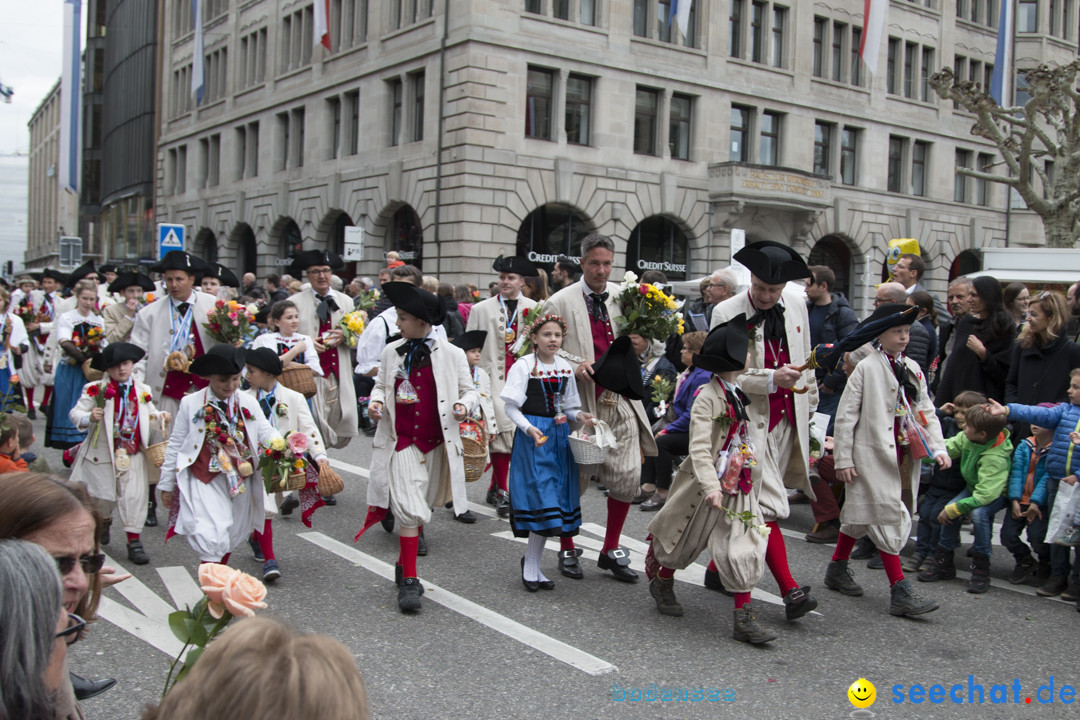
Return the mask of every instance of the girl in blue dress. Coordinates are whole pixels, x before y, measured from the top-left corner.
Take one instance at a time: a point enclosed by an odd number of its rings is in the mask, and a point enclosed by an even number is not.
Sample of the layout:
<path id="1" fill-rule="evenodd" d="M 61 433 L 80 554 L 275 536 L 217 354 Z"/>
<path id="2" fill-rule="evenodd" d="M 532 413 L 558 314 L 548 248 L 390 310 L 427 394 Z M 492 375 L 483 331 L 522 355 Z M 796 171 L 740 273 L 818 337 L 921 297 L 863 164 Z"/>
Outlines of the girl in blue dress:
<path id="1" fill-rule="evenodd" d="M 55 384 L 52 400 L 52 422 L 47 435 L 46 446 L 58 449 L 67 449 L 82 442 L 88 433 L 79 430 L 70 422 L 69 413 L 81 396 L 83 387 L 87 381 L 81 367 L 84 361 L 101 351 L 106 345 L 103 319 L 96 313 L 97 293 L 97 282 L 82 280 L 75 284 L 74 293 L 77 300 L 76 308 L 60 315 L 56 321 L 56 330 L 62 355 L 56 366 Z"/>
<path id="2" fill-rule="evenodd" d="M 589 424 L 594 420 L 591 414 L 580 410 L 581 404 L 571 364 L 557 355 L 566 331 L 565 323 L 561 316 L 549 314 L 537 319 L 528 329 L 533 352 L 517 360 L 508 374 L 501 397 L 505 404 L 506 415 L 516 426 L 509 478 L 512 529 L 516 537 L 528 538 L 527 552 L 522 561 L 522 580 L 526 590 L 551 589 L 555 586 L 540 570 L 540 560 L 547 537 L 570 537 L 577 534 L 581 519 L 577 465 L 570 452 L 568 420 Z"/>

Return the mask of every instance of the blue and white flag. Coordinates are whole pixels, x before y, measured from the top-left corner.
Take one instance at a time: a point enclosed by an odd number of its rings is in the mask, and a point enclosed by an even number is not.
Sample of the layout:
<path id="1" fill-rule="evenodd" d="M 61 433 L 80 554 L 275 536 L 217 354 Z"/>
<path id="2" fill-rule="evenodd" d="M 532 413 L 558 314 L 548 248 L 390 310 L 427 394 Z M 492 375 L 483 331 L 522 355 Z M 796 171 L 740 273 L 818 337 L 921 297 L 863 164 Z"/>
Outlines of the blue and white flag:
<path id="1" fill-rule="evenodd" d="M 64 0 L 64 22 L 63 63 L 61 81 L 61 108 L 60 155 L 58 173 L 58 180 L 60 187 L 72 193 L 78 193 L 79 165 L 79 124 L 82 91 L 81 80 L 81 0 Z"/>
<path id="2" fill-rule="evenodd" d="M 672 19 L 676 20 L 682 37 L 685 38 L 688 30 L 689 17 L 692 7 L 693 0 L 672 0 L 670 10 L 668 21 L 670 25 Z"/>
<path id="3" fill-rule="evenodd" d="M 1010 88 L 1009 81 L 1013 74 L 1014 5 L 1012 0 L 1001 0 L 999 29 L 997 39 L 994 66 L 989 92 L 992 98 L 997 102 L 999 106 L 1004 105 Z"/>
<path id="4" fill-rule="evenodd" d="M 204 94 L 205 86 L 204 53 L 203 8 L 203 0 L 192 0 L 194 19 L 194 45 L 191 84 L 191 93 L 195 100 L 196 105 L 200 104 Z"/>

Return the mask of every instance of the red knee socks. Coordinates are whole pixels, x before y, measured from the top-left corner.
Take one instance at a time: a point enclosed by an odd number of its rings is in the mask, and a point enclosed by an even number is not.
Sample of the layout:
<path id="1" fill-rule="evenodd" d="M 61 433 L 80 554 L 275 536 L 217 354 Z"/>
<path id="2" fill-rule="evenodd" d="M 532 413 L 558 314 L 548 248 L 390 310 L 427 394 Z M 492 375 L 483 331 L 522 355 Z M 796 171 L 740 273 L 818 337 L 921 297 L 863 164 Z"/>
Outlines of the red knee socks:
<path id="1" fill-rule="evenodd" d="M 751 602 L 751 593 L 748 592 L 744 593 L 733 593 L 735 609 L 739 609 Z"/>
<path id="2" fill-rule="evenodd" d="M 560 549 L 564 551 L 570 551 L 575 550 L 575 546 L 573 537 L 565 536 L 560 538 Z"/>
<path id="3" fill-rule="evenodd" d="M 52 394 L 53 390 L 53 386 L 46 386 L 45 389 L 42 400 L 42 406 L 48 406 L 51 399 Z"/>
<path id="4" fill-rule="evenodd" d="M 136 533 L 126 532 L 127 542 L 140 541 L 140 534 Z"/>
<path id="5" fill-rule="evenodd" d="M 34 409 L 34 396 L 35 388 L 26 387 L 28 388 L 24 388 L 27 404 L 27 409 Z"/>
<path id="6" fill-rule="evenodd" d="M 490 456 L 492 468 L 492 486 L 497 486 L 501 490 L 506 491 L 508 487 L 508 474 L 511 458 L 511 454 L 499 453 L 491 453 Z"/>
<path id="7" fill-rule="evenodd" d="M 707 567 L 707 571 L 711 573 L 718 573 L 718 568 L 716 565 L 714 560 L 710 560 L 710 561 Z"/>
<path id="8" fill-rule="evenodd" d="M 401 535 L 399 539 L 400 545 L 399 563 L 402 567 L 402 574 L 403 578 L 417 578 L 417 564 L 418 536 L 408 537 Z"/>
<path id="9" fill-rule="evenodd" d="M 618 548 L 622 529 L 631 505 L 630 503 L 616 500 L 608 496 L 607 502 L 608 516 L 604 544 L 601 552 L 607 552 Z"/>
<path id="10" fill-rule="evenodd" d="M 842 532 L 838 536 L 836 548 L 831 560 L 839 562 L 848 560 L 855 544 L 857 539 Z"/>
<path id="11" fill-rule="evenodd" d="M 901 562 L 898 555 L 888 554 L 883 551 L 878 550 L 891 586 L 904 579 L 904 575 L 902 571 Z"/>
<path id="12" fill-rule="evenodd" d="M 779 526 L 776 521 L 765 523 L 771 528 L 768 540 L 766 554 L 766 562 L 778 585 L 782 595 L 786 595 L 789 591 L 798 587 L 790 573 L 786 552 L 786 546 Z"/>
<path id="13" fill-rule="evenodd" d="M 675 573 L 674 569 L 663 566 L 660 566 L 657 575 L 661 578 L 665 580 L 669 580 L 673 578 Z"/>
<path id="14" fill-rule="evenodd" d="M 222 558 L 217 564 L 227 565 L 230 557 L 231 557 L 231 553 L 226 553 Z M 199 565 L 206 564 L 214 564 L 214 561 L 200 561 Z"/>
<path id="15" fill-rule="evenodd" d="M 265 561 L 276 560 L 273 548 L 273 537 L 271 519 L 266 519 L 264 523 L 264 530 L 261 532 L 254 532 L 255 538 L 258 543 L 264 557 Z"/>

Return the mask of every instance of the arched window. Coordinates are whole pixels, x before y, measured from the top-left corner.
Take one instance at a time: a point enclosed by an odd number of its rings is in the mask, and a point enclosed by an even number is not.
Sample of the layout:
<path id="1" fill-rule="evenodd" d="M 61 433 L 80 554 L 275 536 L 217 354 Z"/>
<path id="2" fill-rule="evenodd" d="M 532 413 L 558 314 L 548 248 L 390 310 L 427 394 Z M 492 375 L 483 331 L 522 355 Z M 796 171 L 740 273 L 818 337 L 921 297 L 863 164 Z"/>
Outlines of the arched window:
<path id="1" fill-rule="evenodd" d="M 830 235 L 822 238 L 815 244 L 809 255 L 808 265 L 820 265 L 829 267 L 835 275 L 835 286 L 829 290 L 842 292 L 850 300 L 851 263 L 852 259 L 850 250 L 844 241 L 839 237 Z"/>
<path id="2" fill-rule="evenodd" d="M 977 252 L 970 250 L 964 250 L 958 254 L 950 266 L 949 279 L 951 283 L 955 278 L 982 270 L 982 260 Z"/>
<path id="3" fill-rule="evenodd" d="M 639 275 L 648 270 L 658 270 L 663 272 L 669 280 L 685 280 L 687 276 L 688 250 L 688 241 L 682 230 L 673 222 L 665 217 L 653 216 L 641 221 L 630 234 L 627 250 L 627 267 Z"/>
<path id="4" fill-rule="evenodd" d="M 213 232 L 208 228 L 202 228 L 196 237 L 194 245 L 194 252 L 196 256 L 210 263 L 217 262 L 218 254 L 217 240 Z"/>
<path id="5" fill-rule="evenodd" d="M 396 250 L 400 255 L 402 261 L 422 269 L 423 233 L 419 216 L 411 206 L 405 204 L 395 212 L 391 225 L 390 234 L 387 240 L 387 250 Z"/>
<path id="6" fill-rule="evenodd" d="M 257 273 L 258 259 L 258 252 L 256 239 L 253 231 L 250 226 L 243 224 L 239 227 L 236 236 L 240 258 L 240 273 Z"/>
<path id="7" fill-rule="evenodd" d="M 516 246 L 516 254 L 527 257 L 539 266 L 550 272 L 561 255 L 577 259 L 580 251 L 580 240 L 590 233 L 586 218 L 567 205 L 552 203 L 540 207 L 530 213 L 519 227 Z"/>

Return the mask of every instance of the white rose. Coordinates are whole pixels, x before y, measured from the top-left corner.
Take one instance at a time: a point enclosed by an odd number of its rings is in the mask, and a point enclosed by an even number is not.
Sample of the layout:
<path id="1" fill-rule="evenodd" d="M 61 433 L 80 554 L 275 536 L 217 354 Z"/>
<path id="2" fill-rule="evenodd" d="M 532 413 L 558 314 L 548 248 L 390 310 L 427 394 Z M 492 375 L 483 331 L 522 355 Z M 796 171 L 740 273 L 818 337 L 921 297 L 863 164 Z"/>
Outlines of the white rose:
<path id="1" fill-rule="evenodd" d="M 255 303 L 250 303 L 252 304 L 247 305 L 245 309 L 249 314 L 256 315 L 260 311 L 260 307 Z"/>
<path id="2" fill-rule="evenodd" d="M 770 535 L 771 529 L 768 525 L 764 524 L 756 526 L 757 531 L 764 537 L 768 537 Z"/>
<path id="3" fill-rule="evenodd" d="M 634 284 L 638 282 L 638 278 L 634 272 L 627 270 L 624 276 L 624 283 L 629 284 Z"/>

